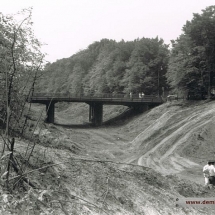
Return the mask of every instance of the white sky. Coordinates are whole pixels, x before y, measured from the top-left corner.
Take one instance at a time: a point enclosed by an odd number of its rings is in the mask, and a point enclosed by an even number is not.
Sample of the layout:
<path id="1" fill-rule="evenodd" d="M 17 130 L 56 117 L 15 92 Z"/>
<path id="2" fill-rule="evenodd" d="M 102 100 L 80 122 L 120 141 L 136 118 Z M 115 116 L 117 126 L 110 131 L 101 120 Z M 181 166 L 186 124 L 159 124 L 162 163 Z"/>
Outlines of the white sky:
<path id="1" fill-rule="evenodd" d="M 199 13 L 208 6 L 215 5 L 215 0 L 0 0 L 0 12 L 6 14 L 15 13 L 24 8 L 33 7 L 33 27 L 36 37 L 42 42 L 47 43 L 42 50 L 48 54 L 46 59 L 52 63 L 58 59 L 67 58 L 81 50 L 86 48 L 95 41 L 99 41 L 104 38 L 111 39 L 118 41 L 122 39 L 126 41 L 131 41 L 138 38 L 146 37 L 153 38 L 157 36 L 164 39 L 165 43 L 170 44 L 170 39 L 176 39 L 182 32 L 181 30 L 186 21 L 192 19 L 194 13 Z"/>

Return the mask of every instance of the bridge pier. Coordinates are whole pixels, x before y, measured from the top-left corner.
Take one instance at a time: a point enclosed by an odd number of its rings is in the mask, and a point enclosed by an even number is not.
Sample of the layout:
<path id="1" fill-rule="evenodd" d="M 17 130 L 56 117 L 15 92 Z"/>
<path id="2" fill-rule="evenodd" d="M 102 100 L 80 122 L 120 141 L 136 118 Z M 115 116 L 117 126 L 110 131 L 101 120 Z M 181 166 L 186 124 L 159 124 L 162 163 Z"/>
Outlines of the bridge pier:
<path id="1" fill-rule="evenodd" d="M 46 122 L 49 123 L 54 123 L 54 103 L 52 102 L 48 103 L 46 103 L 46 111 L 47 115 Z"/>
<path id="2" fill-rule="evenodd" d="M 95 102 L 90 104 L 89 105 L 89 121 L 92 122 L 93 125 L 98 126 L 102 124 L 103 118 L 103 105 L 104 104 Z"/>

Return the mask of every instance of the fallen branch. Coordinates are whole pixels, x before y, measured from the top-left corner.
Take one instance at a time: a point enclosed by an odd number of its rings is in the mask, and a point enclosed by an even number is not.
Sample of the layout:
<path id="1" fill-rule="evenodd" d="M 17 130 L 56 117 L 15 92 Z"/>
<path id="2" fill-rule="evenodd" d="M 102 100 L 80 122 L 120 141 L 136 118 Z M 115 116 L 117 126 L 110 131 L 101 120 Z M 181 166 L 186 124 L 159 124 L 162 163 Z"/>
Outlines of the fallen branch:
<path id="1" fill-rule="evenodd" d="M 104 204 L 106 198 L 109 191 L 109 176 L 107 179 L 107 183 L 106 181 L 107 185 L 107 189 L 104 197 L 102 205 L 103 204 Z"/>
<path id="2" fill-rule="evenodd" d="M 108 214 L 106 211 L 94 204 L 86 200 L 76 196 L 74 196 L 74 201 L 76 198 L 85 202 L 89 204 L 89 205 L 86 206 L 92 206 L 102 211 L 107 214 Z M 62 202 L 66 202 L 78 204 L 85 205 L 85 204 L 78 202 L 66 200 L 59 200 L 61 201 L 57 200 L 54 200 L 49 203 L 58 203 L 62 204 Z"/>
<path id="3" fill-rule="evenodd" d="M 29 182 L 31 181 L 22 175 L 26 175 L 26 173 L 22 174 L 22 172 L 20 175 L 20 171 L 16 164 L 16 163 L 13 157 L 11 159 L 12 166 L 17 174 L 19 175 L 10 179 L 9 180 L 9 181 L 16 178 L 20 178 L 19 181 L 21 179 L 25 182 L 30 186 L 35 189 L 36 189 L 36 187 L 33 183 Z"/>
<path id="4" fill-rule="evenodd" d="M 58 200 L 61 206 L 61 210 L 65 213 L 63 214 L 69 215 L 69 214 L 64 207 L 63 204 L 62 200 Z"/>
<path id="5" fill-rule="evenodd" d="M 87 159 L 75 158 L 71 158 L 71 159 L 82 162 L 83 161 L 88 162 L 103 163 L 112 163 L 118 165 L 129 165 L 137 167 L 142 167 L 142 166 L 135 164 L 124 163 L 120 162 L 116 162 L 109 160 L 99 160 Z M 72 161 L 66 161 L 62 162 L 54 164 L 47 165 L 43 167 L 36 169 L 32 170 L 22 174 L 22 176 L 32 173 L 36 171 L 37 171 L 47 168 L 51 167 L 56 166 L 67 163 L 69 163 Z M 20 176 L 16 176 L 10 179 L 11 180 L 15 179 Z"/>

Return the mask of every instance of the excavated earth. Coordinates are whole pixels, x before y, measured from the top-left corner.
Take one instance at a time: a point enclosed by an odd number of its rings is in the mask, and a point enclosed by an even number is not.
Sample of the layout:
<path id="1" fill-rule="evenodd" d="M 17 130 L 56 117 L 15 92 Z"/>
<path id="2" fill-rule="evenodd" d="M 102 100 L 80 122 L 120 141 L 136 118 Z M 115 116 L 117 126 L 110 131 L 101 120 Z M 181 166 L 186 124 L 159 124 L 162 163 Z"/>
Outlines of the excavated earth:
<path id="1" fill-rule="evenodd" d="M 127 108 L 119 106 L 104 107 L 104 124 L 100 127 L 93 127 L 87 122 L 88 116 L 88 106 L 79 104 L 59 104 L 56 111 L 55 124 L 47 124 L 41 123 L 36 127 L 37 118 L 41 115 L 44 120 L 44 107 L 40 105 L 33 105 L 30 130 L 35 141 L 16 139 L 16 155 L 25 152 L 30 154 L 32 144 L 36 141 L 33 156 L 30 160 L 29 170 L 39 168 L 27 176 L 41 189 L 47 191 L 44 195 L 46 205 L 50 207 L 49 214 L 96 214 L 131 215 L 156 215 L 211 214 L 215 214 L 215 207 L 211 205 L 203 207 L 197 207 L 176 206 L 177 200 L 187 197 L 194 198 L 201 197 L 205 199 L 215 197 L 214 190 L 210 190 L 204 187 L 204 179 L 202 173 L 202 168 L 208 160 L 215 160 L 215 101 L 174 101 L 168 102 L 138 115 L 131 114 Z M 121 117 L 114 119 L 119 113 L 123 113 Z M 33 214 L 38 214 L 28 209 Z"/>

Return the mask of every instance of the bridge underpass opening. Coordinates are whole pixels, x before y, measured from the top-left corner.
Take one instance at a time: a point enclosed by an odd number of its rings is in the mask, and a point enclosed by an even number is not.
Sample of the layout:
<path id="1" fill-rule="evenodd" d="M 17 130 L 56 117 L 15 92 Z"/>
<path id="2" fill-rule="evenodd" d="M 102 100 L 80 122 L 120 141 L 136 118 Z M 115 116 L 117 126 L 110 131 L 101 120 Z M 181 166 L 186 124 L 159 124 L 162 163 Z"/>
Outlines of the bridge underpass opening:
<path id="1" fill-rule="evenodd" d="M 98 126 L 102 125 L 103 121 L 103 103 L 99 102 L 95 102 L 88 104 L 89 106 L 89 122 L 93 124 L 91 125 Z M 50 103 L 46 103 L 46 114 L 47 112 L 46 121 L 48 123 L 54 123 L 55 121 L 55 102 L 48 102 Z M 152 108 L 151 105 L 145 104 L 141 104 L 143 105 L 136 105 L 130 106 L 128 107 L 133 108 L 134 111 L 138 113 L 142 113 Z"/>
<path id="2" fill-rule="evenodd" d="M 89 105 L 89 122 L 96 126 L 100 126 L 102 124 L 103 120 L 103 104 L 99 102 L 100 103 L 94 102 L 90 104 Z M 54 123 L 55 121 L 55 102 L 50 102 L 46 103 L 46 114 L 47 114 L 46 118 L 46 122 L 49 123 Z"/>

